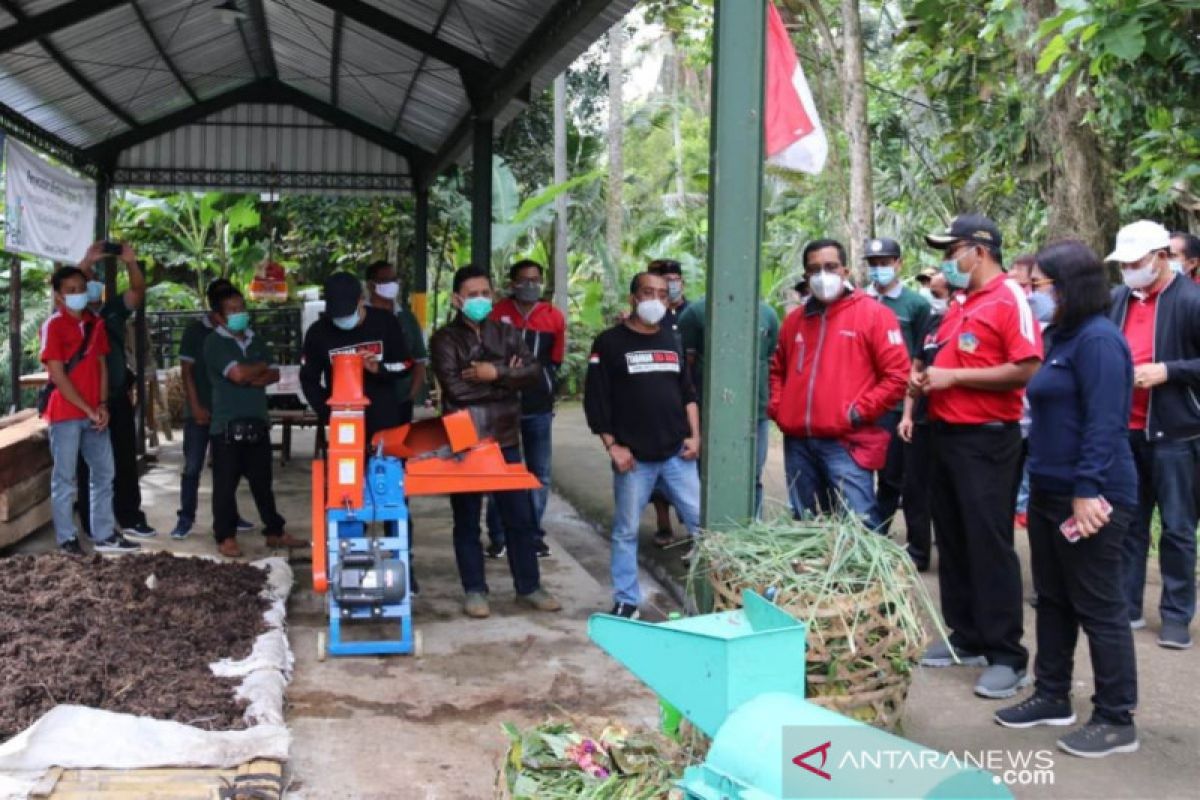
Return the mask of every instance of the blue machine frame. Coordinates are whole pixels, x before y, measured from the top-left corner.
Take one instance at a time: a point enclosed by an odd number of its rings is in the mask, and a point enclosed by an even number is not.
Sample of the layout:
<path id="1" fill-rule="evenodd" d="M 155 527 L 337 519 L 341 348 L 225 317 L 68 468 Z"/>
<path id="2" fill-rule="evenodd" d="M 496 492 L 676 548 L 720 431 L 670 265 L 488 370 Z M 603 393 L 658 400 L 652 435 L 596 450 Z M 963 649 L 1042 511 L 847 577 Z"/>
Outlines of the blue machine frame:
<path id="1" fill-rule="evenodd" d="M 329 586 L 328 597 L 329 626 L 327 651 L 330 655 L 343 656 L 413 654 L 415 648 L 411 609 L 409 512 L 405 498 L 403 464 L 398 458 L 376 455 L 368 459 L 364 482 L 363 509 L 331 509 L 326 511 Z M 344 557 L 352 555 L 372 555 L 377 553 L 386 559 L 401 562 L 404 578 L 404 596 L 402 601 L 371 606 L 342 606 L 337 599 L 338 582 Z M 342 641 L 342 623 L 355 621 L 396 622 L 396 638 L 373 640 Z M 371 523 L 383 524 L 383 536 L 370 536 Z"/>

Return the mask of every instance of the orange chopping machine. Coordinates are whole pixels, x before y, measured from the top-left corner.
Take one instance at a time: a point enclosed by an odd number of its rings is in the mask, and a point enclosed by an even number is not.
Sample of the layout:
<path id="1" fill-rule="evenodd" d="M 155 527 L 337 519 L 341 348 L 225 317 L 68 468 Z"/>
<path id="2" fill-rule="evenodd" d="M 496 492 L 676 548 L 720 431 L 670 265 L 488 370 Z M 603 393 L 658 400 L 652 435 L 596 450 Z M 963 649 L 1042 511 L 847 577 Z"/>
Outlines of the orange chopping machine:
<path id="1" fill-rule="evenodd" d="M 540 488 L 540 482 L 520 464 L 507 464 L 497 442 L 479 437 L 468 411 L 461 411 L 379 432 L 369 444 L 366 440 L 365 411 L 370 402 L 363 393 L 363 353 L 332 355 L 332 381 L 326 458 L 314 460 L 312 470 L 313 583 L 316 592 L 328 595 L 329 633 L 318 637 L 319 655 L 419 654 L 420 640 L 411 623 L 409 496 L 486 492 Z M 394 634 L 383 639 L 344 639 L 343 624 L 369 620 L 394 628 Z"/>

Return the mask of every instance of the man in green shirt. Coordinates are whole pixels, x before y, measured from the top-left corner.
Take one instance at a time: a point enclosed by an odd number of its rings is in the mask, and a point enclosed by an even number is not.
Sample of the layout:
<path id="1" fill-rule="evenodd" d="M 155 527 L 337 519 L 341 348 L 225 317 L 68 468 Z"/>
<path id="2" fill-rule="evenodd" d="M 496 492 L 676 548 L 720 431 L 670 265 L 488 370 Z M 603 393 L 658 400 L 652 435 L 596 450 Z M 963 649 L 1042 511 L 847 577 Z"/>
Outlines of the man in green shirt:
<path id="1" fill-rule="evenodd" d="M 210 446 L 210 429 L 212 402 L 212 385 L 209 379 L 203 353 L 204 343 L 217 326 L 214 298 L 223 290 L 233 288 L 233 284 L 227 279 L 217 278 L 210 283 L 206 291 L 206 301 L 210 310 L 204 317 L 191 323 L 184 331 L 179 350 L 179 358 L 184 391 L 183 468 L 180 491 L 180 507 L 177 513 L 177 523 L 171 534 L 172 539 L 181 540 L 189 537 L 197 515 L 199 486 Z M 254 525 L 238 516 L 237 531 L 242 532 L 254 530 Z"/>
<path id="2" fill-rule="evenodd" d="M 896 315 L 911 360 L 921 355 L 922 341 L 932 310 L 928 301 L 917 292 L 903 285 L 900 280 L 902 268 L 901 248 L 895 240 L 888 238 L 875 238 L 864 241 L 864 252 L 869 269 L 872 287 L 878 300 Z M 885 526 L 881 531 L 885 534 L 900 503 L 904 478 L 905 442 L 895 433 L 903 410 L 902 404 L 882 416 L 877 423 L 892 434 L 885 466 L 877 475 L 877 500 L 879 515 Z"/>
<path id="3" fill-rule="evenodd" d="M 758 319 L 757 347 L 758 369 L 756 447 L 756 479 L 755 510 L 756 516 L 761 516 L 763 496 L 762 475 L 768 450 L 769 421 L 766 412 L 769 395 L 769 366 L 778 342 L 780 323 L 775 310 L 760 300 Z M 678 327 L 683 348 L 691 376 L 702 402 L 702 375 L 705 329 L 705 310 L 706 298 L 702 297 L 690 303 L 679 317 Z"/>
<path id="4" fill-rule="evenodd" d="M 411 421 L 416 401 L 424 391 L 428 358 L 427 348 L 419 321 L 408 306 L 400 300 L 400 288 L 395 267 L 386 261 L 381 260 L 368 265 L 365 274 L 369 305 L 396 314 L 403 330 L 408 352 L 413 360 L 413 368 L 394 382 L 397 398 L 401 405 L 401 415 L 405 422 Z"/>
<path id="5" fill-rule="evenodd" d="M 137 460 L 137 438 L 134 406 L 129 397 L 133 376 L 128 367 L 126 355 L 126 328 L 129 320 L 145 299 L 145 279 L 133 249 L 127 244 L 121 244 L 121 253 L 115 256 L 105 255 L 105 241 L 97 241 L 90 246 L 79 266 L 87 279 L 89 308 L 103 320 L 109 343 L 109 350 L 106 359 L 109 392 L 106 399 L 110 415 L 109 429 L 114 458 L 113 511 L 118 531 L 127 536 L 152 539 L 157 533 L 148 523 L 142 508 Z M 105 284 L 95 266 L 105 260 L 109 269 L 124 263 L 128 277 L 129 288 L 104 302 Z M 77 501 L 82 527 L 90 535 L 90 513 L 88 492 L 79 492 Z M 78 464 L 78 486 L 88 486 L 88 468 L 82 457 Z"/>
<path id="6" fill-rule="evenodd" d="M 212 386 L 212 400 L 210 430 L 213 453 L 213 481 L 212 504 L 215 536 L 220 554 L 234 559 L 242 554 L 236 540 L 238 515 L 234 503 L 241 478 L 246 477 L 262 521 L 267 547 L 305 547 L 308 543 L 294 538 L 284 531 L 285 520 L 278 513 L 272 488 L 272 461 L 266 387 L 279 380 L 279 372 L 264 341 L 251 330 L 243 296 L 236 289 L 227 288 L 214 295 L 215 331 L 204 340 L 203 353 L 208 378 Z"/>

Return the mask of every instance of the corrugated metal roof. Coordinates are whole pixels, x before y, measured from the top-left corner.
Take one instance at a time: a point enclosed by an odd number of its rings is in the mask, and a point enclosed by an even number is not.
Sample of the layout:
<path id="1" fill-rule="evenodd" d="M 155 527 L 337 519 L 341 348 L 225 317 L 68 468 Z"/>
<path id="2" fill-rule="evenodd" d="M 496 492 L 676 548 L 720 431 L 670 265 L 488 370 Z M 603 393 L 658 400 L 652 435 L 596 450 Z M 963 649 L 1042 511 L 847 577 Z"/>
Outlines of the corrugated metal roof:
<path id="1" fill-rule="evenodd" d="M 72 7 L 71 25 L 45 34 L 53 55 L 34 42 L 12 15 L 0 10 L 0 38 L 10 35 L 7 52 L 0 52 L 0 102 L 89 159 L 113 158 L 126 179 L 155 177 L 181 186 L 224 171 L 249 185 L 274 172 L 292 170 L 311 186 L 374 173 L 396 182 L 435 164 L 434 154 L 460 153 L 472 107 L 459 65 L 487 97 L 500 93 L 492 107 L 501 123 L 520 113 L 519 81 L 499 79 L 514 64 L 533 66 L 531 87 L 538 92 L 631 7 L 636 0 L 348 0 L 236 0 L 248 17 L 234 26 L 224 23 L 213 9 L 217 0 L 138 0 L 136 9 L 129 3 L 90 5 L 79 0 L 16 0 L 26 21 L 55 8 Z M 555 52 L 529 53 L 547 42 L 535 37 L 545 19 L 561 17 L 575 34 Z M 410 165 L 404 155 L 422 159 Z"/>
<path id="2" fill-rule="evenodd" d="M 242 191 L 263 192 L 281 188 L 287 175 L 309 176 L 302 185 L 287 188 L 289 192 L 341 193 L 352 190 L 352 182 L 358 178 L 362 184 L 389 185 L 394 190 L 407 186 L 408 168 L 404 158 L 335 127 L 314 116 L 290 106 L 266 104 L 244 104 L 222 111 L 194 124 L 184 126 L 124 151 L 116 167 L 124 185 L 189 190 L 217 184 L 235 187 Z M 314 183 L 316 175 L 322 176 L 323 183 Z"/>

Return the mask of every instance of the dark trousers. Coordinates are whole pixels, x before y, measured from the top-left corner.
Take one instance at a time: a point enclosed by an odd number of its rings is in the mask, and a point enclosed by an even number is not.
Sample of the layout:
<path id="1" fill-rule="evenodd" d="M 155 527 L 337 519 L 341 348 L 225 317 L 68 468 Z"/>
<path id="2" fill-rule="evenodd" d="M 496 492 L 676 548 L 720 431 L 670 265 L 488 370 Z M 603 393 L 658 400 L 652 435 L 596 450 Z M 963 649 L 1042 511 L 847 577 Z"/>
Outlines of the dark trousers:
<path id="1" fill-rule="evenodd" d="M 1200 442 L 1167 441 L 1147 442 L 1144 432 L 1130 433 L 1130 441 L 1138 473 L 1139 491 L 1139 509 L 1124 541 L 1124 582 L 1130 619 L 1142 617 L 1152 517 L 1156 505 L 1160 516 L 1159 562 L 1162 581 L 1162 592 L 1159 607 L 1162 620 L 1189 625 L 1196 612 L 1197 521 L 1198 517 L 1195 482 Z"/>
<path id="2" fill-rule="evenodd" d="M 896 433 L 901 416 L 901 411 L 892 410 L 880 417 L 877 424 L 887 430 L 891 436 L 884 469 L 876 473 L 877 479 L 876 499 L 879 517 L 884 522 L 880 533 L 887 533 L 893 518 L 900 505 L 902 493 L 905 487 L 904 478 L 906 463 L 905 457 L 908 446 Z"/>
<path id="3" fill-rule="evenodd" d="M 541 489 L 531 490 L 537 527 L 536 539 L 539 543 L 545 539 L 545 532 L 541 524 L 548 501 L 551 472 L 553 411 L 540 414 L 522 415 L 521 420 L 521 448 L 525 464 L 529 472 L 539 479 L 543 485 Z M 493 544 L 502 546 L 505 542 L 504 528 L 496 503 L 489 499 L 486 506 L 486 520 L 488 537 Z"/>
<path id="4" fill-rule="evenodd" d="M 248 483 L 263 526 L 263 535 L 272 536 L 283 534 L 285 521 L 277 511 L 272 485 L 272 452 L 269 439 L 253 445 L 227 443 L 223 433 L 211 436 L 213 452 L 213 477 L 212 512 L 215 537 L 218 543 L 235 536 L 238 514 L 235 502 L 239 483 L 244 476 Z"/>
<path id="5" fill-rule="evenodd" d="M 198 506 L 198 491 L 210 446 L 209 426 L 199 424 L 189 418 L 184 424 L 182 446 L 184 461 L 184 469 L 181 477 L 180 506 L 177 515 L 180 521 L 185 521 L 190 525 L 195 522 Z M 235 502 L 234 510 L 237 514 Z"/>
<path id="6" fill-rule="evenodd" d="M 1093 536 L 1071 543 L 1060 533 L 1059 526 L 1073 515 L 1072 497 L 1033 491 L 1028 509 L 1033 581 L 1037 596 L 1035 673 L 1037 693 L 1065 702 L 1071 690 L 1074 656 L 1080 627 L 1087 634 L 1096 690 L 1092 698 L 1096 718 L 1114 724 L 1130 724 L 1137 701 L 1136 662 L 1132 632 L 1126 616 L 1127 608 L 1121 585 L 1124 540 L 1136 510 L 1129 508 L 1114 508 L 1109 524 Z"/>
<path id="7" fill-rule="evenodd" d="M 533 498 L 529 490 L 491 493 L 500 514 L 506 537 L 506 554 L 517 594 L 526 596 L 540 587 L 539 567 L 535 549 L 536 523 Z M 480 519 L 485 493 L 459 493 L 450 496 L 453 515 L 453 539 L 457 566 L 464 591 L 488 593 L 485 573 L 485 559 L 482 545 Z M 521 463 L 521 452 L 518 446 L 502 448 L 507 463 Z"/>
<path id="8" fill-rule="evenodd" d="M 1022 591 L 1020 565 L 1014 546 L 1013 520 L 1021 439 L 1018 425 L 990 426 L 947 426 L 933 422 L 932 515 L 937 534 L 939 582 L 943 615 L 951 634 L 951 644 L 967 652 L 986 656 L 991 664 L 1003 664 L 1022 671 L 1027 666 L 1028 652 L 1022 645 Z"/>
<path id="9" fill-rule="evenodd" d="M 912 442 L 904 449 L 905 459 L 903 487 L 903 510 L 907 535 L 907 549 L 914 562 L 920 565 L 928 565 L 932 552 L 931 496 L 932 454 L 932 434 L 928 423 L 920 423 L 913 426 Z"/>
<path id="10" fill-rule="evenodd" d="M 109 427 L 114 464 L 113 499 L 113 512 L 118 527 L 125 528 L 146 523 L 146 517 L 142 510 L 136 450 L 137 446 L 135 411 L 126 394 L 123 392 L 109 401 L 110 422 Z M 80 516 L 82 529 L 90 536 L 90 503 L 87 492 L 78 492 L 76 505 Z M 77 474 L 77 486 L 89 486 L 89 470 L 82 456 L 78 461 Z"/>

